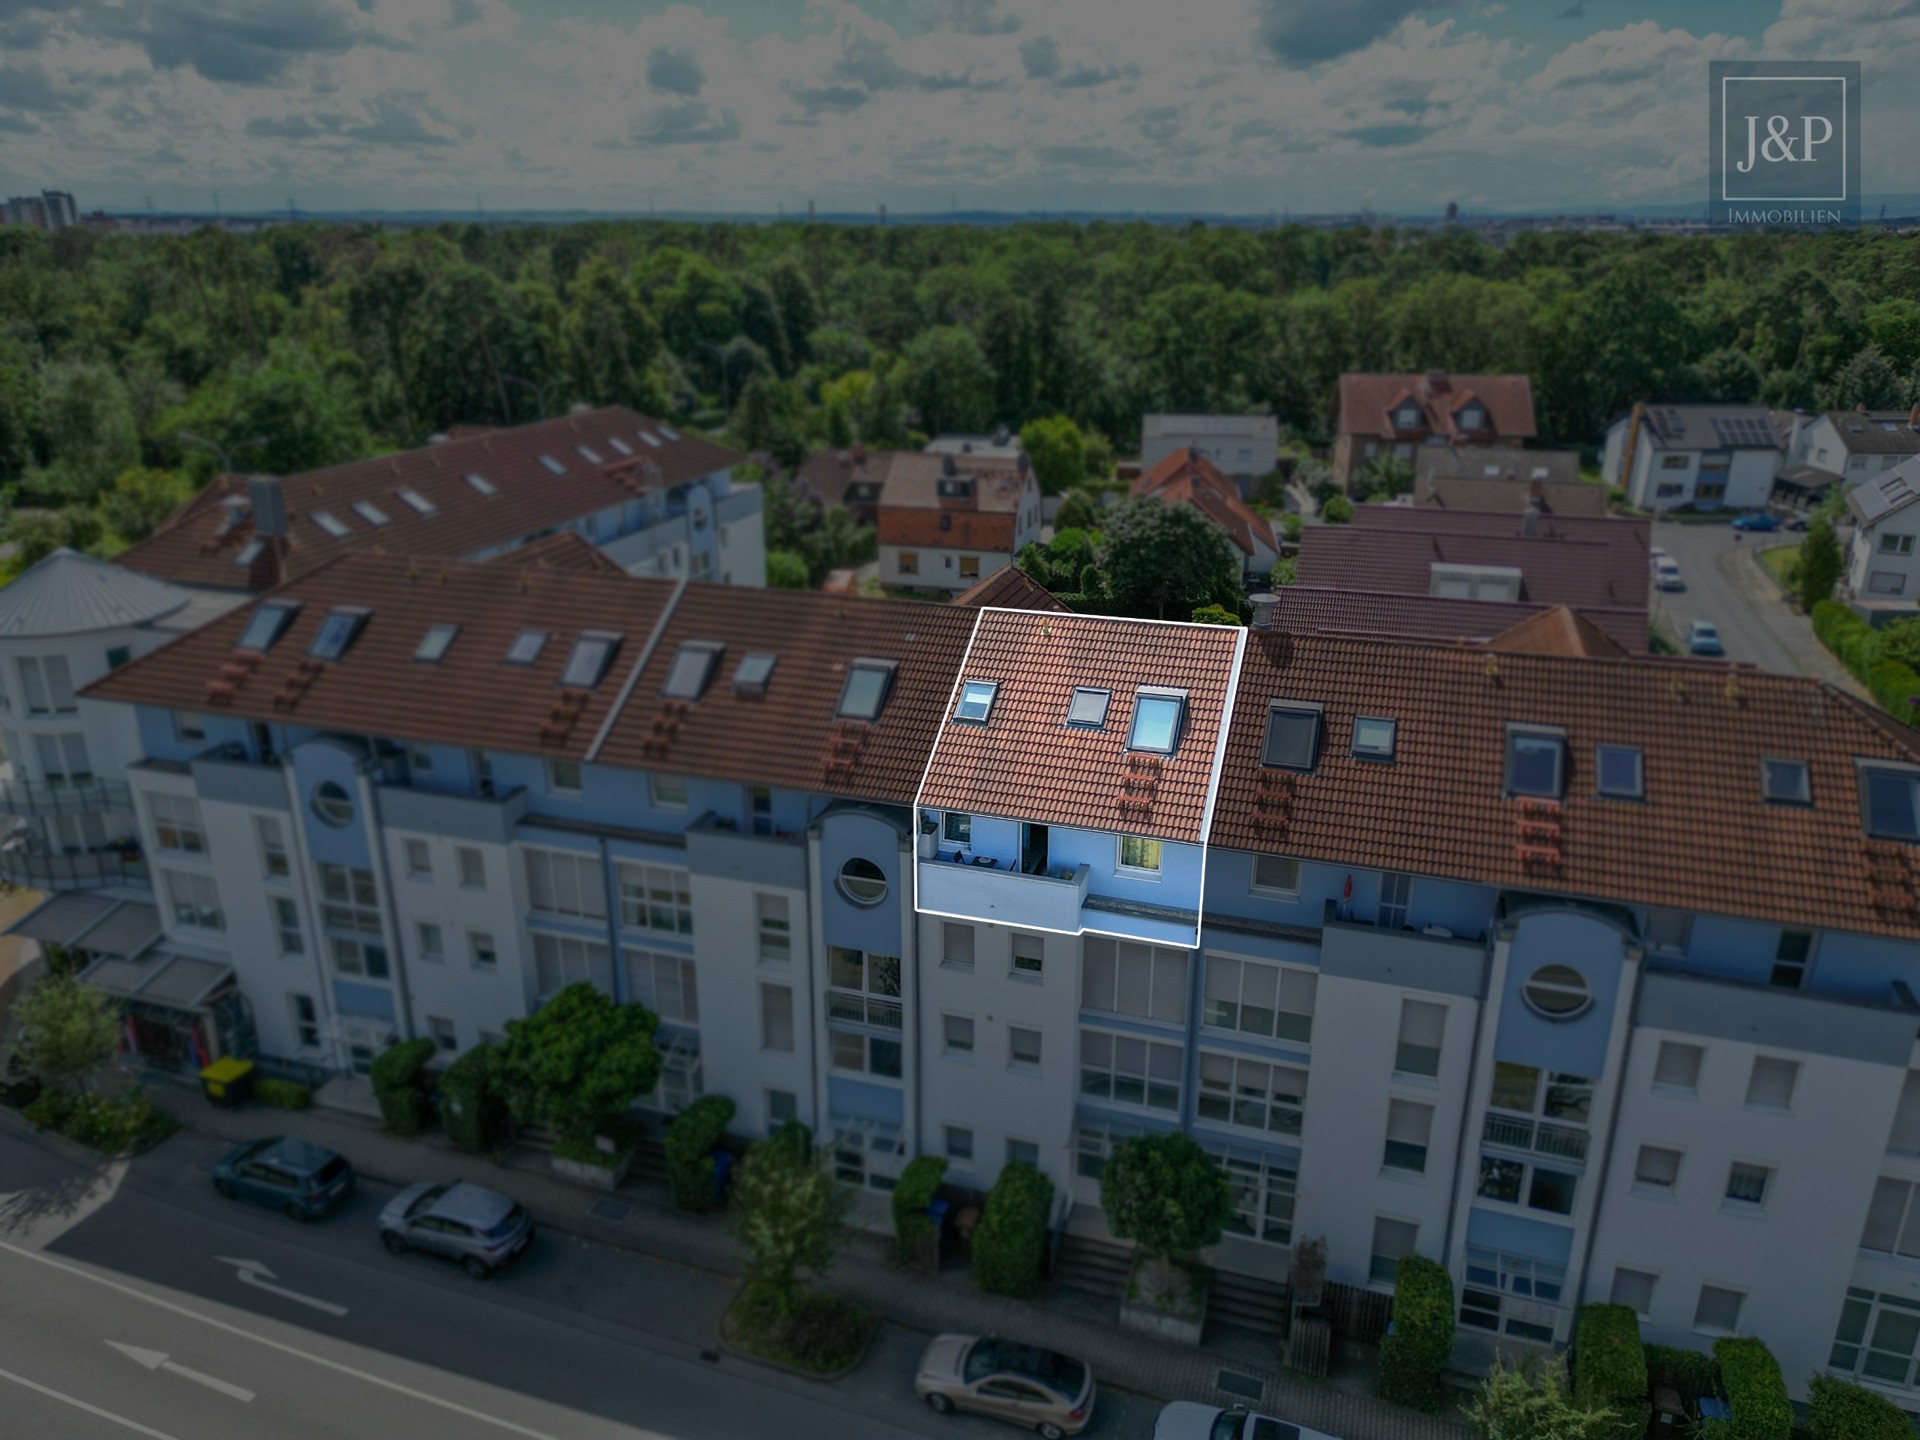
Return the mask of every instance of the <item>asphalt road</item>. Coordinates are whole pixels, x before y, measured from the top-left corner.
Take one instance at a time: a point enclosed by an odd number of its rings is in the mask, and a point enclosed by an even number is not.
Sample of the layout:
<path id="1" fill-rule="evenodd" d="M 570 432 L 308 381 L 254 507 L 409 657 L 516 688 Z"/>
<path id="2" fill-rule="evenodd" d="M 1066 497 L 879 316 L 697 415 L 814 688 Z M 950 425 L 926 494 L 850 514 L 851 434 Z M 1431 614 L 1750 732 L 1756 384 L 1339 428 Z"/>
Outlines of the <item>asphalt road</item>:
<path id="1" fill-rule="evenodd" d="M 338 1440 L 351 1436 L 437 1440 L 518 1437 L 528 1440 L 871 1440 L 909 1435 L 974 1440 L 1020 1433 L 977 1417 L 936 1417 L 912 1397 L 911 1375 L 926 1337 L 887 1327 L 855 1375 L 826 1387 L 717 1353 L 712 1338 L 733 1287 L 721 1278 L 546 1231 L 517 1265 L 488 1283 L 426 1256 L 389 1257 L 377 1242 L 374 1221 L 391 1188 L 368 1183 L 336 1214 L 309 1226 L 214 1194 L 206 1178 L 219 1146 L 181 1133 L 141 1160 L 95 1172 L 7 1129 L 0 1136 L 0 1434 L 79 1440 Z M 1146 1437 L 1156 1406 L 1109 1389 L 1089 1435 Z"/>

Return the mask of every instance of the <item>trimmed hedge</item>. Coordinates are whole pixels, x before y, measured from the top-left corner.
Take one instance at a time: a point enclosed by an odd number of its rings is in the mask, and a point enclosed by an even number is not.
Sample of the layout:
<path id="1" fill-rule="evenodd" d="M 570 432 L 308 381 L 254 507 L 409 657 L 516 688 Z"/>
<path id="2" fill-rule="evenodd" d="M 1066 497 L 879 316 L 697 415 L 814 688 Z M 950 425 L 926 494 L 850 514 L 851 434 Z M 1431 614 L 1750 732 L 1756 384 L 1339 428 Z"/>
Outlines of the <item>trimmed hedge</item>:
<path id="1" fill-rule="evenodd" d="M 1380 1343 L 1381 1395 L 1389 1402 L 1436 1414 L 1443 1408 L 1442 1378 L 1451 1358 L 1456 1328 L 1451 1275 L 1442 1264 L 1412 1253 L 1398 1259 L 1390 1331 Z"/>
<path id="2" fill-rule="evenodd" d="M 1846 1378 L 1818 1372 L 1811 1379 L 1809 1400 L 1812 1440 L 1913 1440 L 1914 1428 L 1907 1414 L 1886 1398 Z"/>
<path id="3" fill-rule="evenodd" d="M 311 1088 L 299 1082 L 281 1079 L 270 1076 L 259 1076 L 253 1087 L 253 1098 L 268 1106 L 293 1111 L 303 1111 L 309 1108 L 312 1098 Z"/>
<path id="4" fill-rule="evenodd" d="M 1582 1306 L 1578 1313 L 1574 1346 L 1574 1396 L 1579 1403 L 1590 1409 L 1607 1408 L 1616 1414 L 1619 1440 L 1641 1440 L 1651 1419 L 1646 1352 L 1640 1338 L 1637 1315 L 1629 1305 L 1593 1303 Z"/>
<path id="5" fill-rule="evenodd" d="M 442 1125 L 450 1139 L 461 1150 L 477 1154 L 491 1154 L 507 1136 L 509 1113 L 504 1091 L 503 1050 L 498 1046 L 480 1043 L 461 1054 L 445 1071 L 440 1079 Z"/>
<path id="6" fill-rule="evenodd" d="M 418 1134 L 425 1127 L 428 1106 L 424 1095 L 418 1087 L 418 1080 L 439 1048 L 432 1038 L 420 1038 L 391 1046 L 372 1061 L 368 1074 L 383 1117 L 384 1128 L 393 1134 L 407 1136 Z"/>
<path id="7" fill-rule="evenodd" d="M 1013 1161 L 1004 1166 L 986 1201 L 984 1213 L 972 1237 L 972 1267 L 975 1283 L 982 1291 L 1025 1298 L 1036 1293 L 1041 1283 L 1054 1190 L 1051 1180 L 1025 1161 Z"/>
<path id="8" fill-rule="evenodd" d="M 670 1189 L 676 1207 L 703 1214 L 716 1208 L 713 1151 L 720 1144 L 735 1113 L 734 1101 L 723 1095 L 707 1095 L 692 1103 L 669 1124 L 663 1145 Z"/>
<path id="9" fill-rule="evenodd" d="M 915 1247 L 933 1230 L 933 1222 L 926 1213 L 944 1176 L 948 1162 L 944 1157 L 924 1155 L 908 1162 L 891 1196 L 896 1258 L 902 1263 L 911 1261 Z"/>
<path id="10" fill-rule="evenodd" d="M 1920 674 L 1903 662 L 1881 658 L 1880 634 L 1841 602 L 1829 600 L 1816 603 L 1810 616 L 1816 637 L 1868 690 L 1874 700 L 1894 718 L 1906 724 L 1920 724 Z"/>
<path id="11" fill-rule="evenodd" d="M 1712 1348 L 1720 1370 L 1722 1391 L 1731 1411 L 1731 1419 L 1704 1421 L 1698 1433 L 1707 1440 L 1790 1440 L 1794 1414 L 1780 1366 L 1763 1342 L 1753 1337 L 1729 1337 L 1716 1340 Z"/>

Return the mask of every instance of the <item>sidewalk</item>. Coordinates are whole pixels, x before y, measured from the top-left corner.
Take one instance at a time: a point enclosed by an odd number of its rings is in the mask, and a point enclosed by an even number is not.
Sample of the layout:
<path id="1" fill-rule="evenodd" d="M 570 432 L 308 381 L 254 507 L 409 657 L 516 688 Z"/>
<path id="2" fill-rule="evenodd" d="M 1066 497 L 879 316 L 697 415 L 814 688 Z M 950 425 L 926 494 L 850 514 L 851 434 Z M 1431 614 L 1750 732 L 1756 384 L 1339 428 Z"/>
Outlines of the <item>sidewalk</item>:
<path id="1" fill-rule="evenodd" d="M 1375 1398 L 1283 1373 L 1268 1346 L 1211 1342 L 1196 1350 L 1120 1329 L 1111 1320 L 981 1293 L 964 1269 L 950 1269 L 938 1278 L 909 1273 L 890 1263 L 888 1238 L 855 1232 L 830 1273 L 830 1288 L 899 1326 L 927 1333 L 950 1331 L 1000 1335 L 1076 1354 L 1125 1389 L 1159 1398 L 1250 1405 L 1346 1440 L 1462 1440 L 1462 1427 L 1385 1404 Z M 681 1265 L 730 1277 L 740 1274 L 745 1254 L 722 1219 L 690 1215 L 672 1208 L 663 1184 L 633 1179 L 611 1195 L 554 1178 L 543 1155 L 517 1146 L 505 1165 L 455 1150 L 439 1133 L 407 1140 L 385 1134 L 371 1120 L 330 1110 L 290 1112 L 255 1106 L 236 1112 L 211 1107 L 193 1085 L 151 1082 L 145 1089 L 155 1105 L 192 1131 L 232 1143 L 279 1130 L 337 1150 L 369 1178 L 395 1183 L 463 1180 L 509 1191 L 532 1211 L 538 1224 Z M 1257 1402 L 1218 1389 L 1222 1370 L 1260 1381 L 1265 1389 Z M 705 1334 L 686 1338 L 704 1346 L 714 1339 Z"/>

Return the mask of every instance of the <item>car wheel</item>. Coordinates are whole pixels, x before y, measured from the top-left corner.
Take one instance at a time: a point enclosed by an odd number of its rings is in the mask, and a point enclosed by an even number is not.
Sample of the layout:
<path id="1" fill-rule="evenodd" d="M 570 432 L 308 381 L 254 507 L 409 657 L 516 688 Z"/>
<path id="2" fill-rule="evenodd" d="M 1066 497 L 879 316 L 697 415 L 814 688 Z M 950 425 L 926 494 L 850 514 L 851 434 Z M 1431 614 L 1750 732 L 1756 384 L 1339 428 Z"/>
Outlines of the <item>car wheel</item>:
<path id="1" fill-rule="evenodd" d="M 383 1232 L 381 1238 L 385 1247 L 391 1254 L 400 1255 L 407 1253 L 410 1247 L 407 1241 L 397 1233 L 391 1232 Z"/>
<path id="2" fill-rule="evenodd" d="M 1039 1435 L 1045 1440 L 1064 1440 L 1065 1432 L 1061 1427 L 1050 1421 L 1040 1423 L 1036 1428 Z"/>
<path id="3" fill-rule="evenodd" d="M 216 1179 L 214 1183 L 214 1187 L 219 1195 L 226 1199 L 232 1200 L 236 1198 L 236 1191 L 234 1186 L 228 1181 L 224 1179 Z"/>
<path id="4" fill-rule="evenodd" d="M 462 1267 L 470 1277 L 476 1280 L 484 1280 L 490 1278 L 493 1273 L 492 1267 L 476 1256 L 468 1256 L 462 1262 Z"/>
<path id="5" fill-rule="evenodd" d="M 298 1202 L 290 1201 L 284 1206 L 284 1211 L 289 1218 L 299 1223 L 305 1223 L 311 1218 L 309 1214 Z"/>
<path id="6" fill-rule="evenodd" d="M 947 1414 L 952 1412 L 954 1408 L 953 1400 L 942 1392 L 933 1392 L 926 1397 L 927 1403 L 932 1410 L 940 1414 Z"/>

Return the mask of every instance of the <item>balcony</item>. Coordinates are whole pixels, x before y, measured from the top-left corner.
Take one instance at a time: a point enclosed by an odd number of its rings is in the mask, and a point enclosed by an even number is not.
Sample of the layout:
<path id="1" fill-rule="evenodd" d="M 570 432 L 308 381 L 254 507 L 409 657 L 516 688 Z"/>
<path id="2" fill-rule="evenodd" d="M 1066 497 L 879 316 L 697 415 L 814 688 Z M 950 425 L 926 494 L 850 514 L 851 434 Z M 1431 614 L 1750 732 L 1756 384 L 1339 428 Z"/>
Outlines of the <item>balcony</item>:
<path id="1" fill-rule="evenodd" d="M 0 848 L 0 878 L 10 883 L 43 890 L 83 889 L 119 885 L 145 887 L 151 883 L 146 861 L 137 848 L 130 847 L 65 854 L 32 853 L 22 848 Z"/>
<path id="2" fill-rule="evenodd" d="M 1483 1121 L 1483 1144 L 1584 1164 L 1587 1157 L 1590 1136 L 1586 1130 L 1528 1117 L 1489 1111 Z"/>
<path id="3" fill-rule="evenodd" d="M 830 990 L 828 996 L 828 1018 L 834 1020 L 900 1031 L 903 1021 L 901 1001 L 839 990 Z"/>
<path id="4" fill-rule="evenodd" d="M 1320 960 L 1324 973 L 1390 985 L 1407 985 L 1472 998 L 1481 998 L 1489 951 L 1485 941 L 1382 926 L 1338 918 L 1338 906 L 1330 900 L 1324 910 Z"/>
<path id="5" fill-rule="evenodd" d="M 129 787 L 121 782 L 90 779 L 76 782 L 64 781 L 50 783 L 17 780 L 0 785 L 0 814 L 25 817 L 119 813 L 132 814 L 132 803 Z"/>
<path id="6" fill-rule="evenodd" d="M 918 889 L 916 907 L 921 913 L 946 915 L 986 922 L 1076 933 L 1082 928 L 1081 910 L 1087 899 L 1089 867 L 1083 863 L 1069 872 L 1027 873 L 986 857 L 958 862 L 936 856 L 917 861 Z"/>

